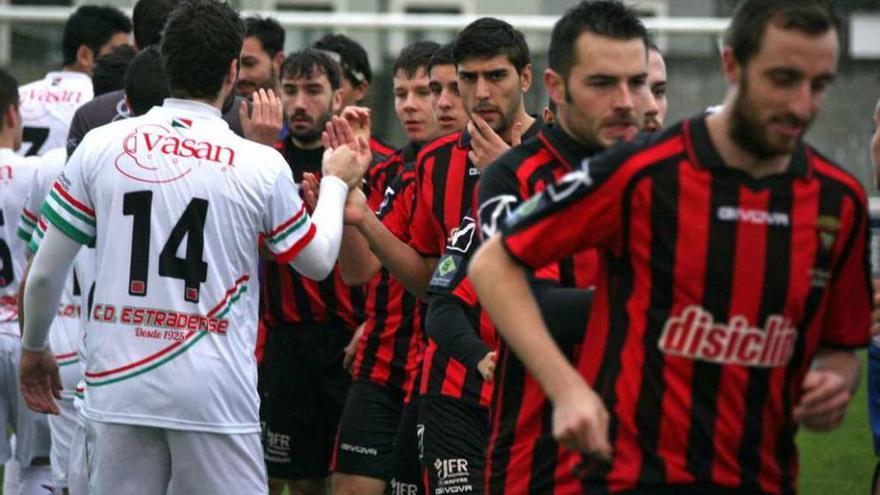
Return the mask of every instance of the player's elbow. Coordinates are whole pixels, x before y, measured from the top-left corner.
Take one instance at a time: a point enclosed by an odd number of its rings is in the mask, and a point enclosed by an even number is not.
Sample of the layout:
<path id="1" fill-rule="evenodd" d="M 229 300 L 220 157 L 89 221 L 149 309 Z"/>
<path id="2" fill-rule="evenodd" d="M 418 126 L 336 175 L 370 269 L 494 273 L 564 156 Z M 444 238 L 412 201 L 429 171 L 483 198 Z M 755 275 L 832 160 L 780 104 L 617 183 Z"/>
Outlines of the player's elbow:
<path id="1" fill-rule="evenodd" d="M 502 256 L 507 256 L 497 236 L 490 239 L 480 247 L 473 257 L 468 268 L 468 274 L 479 293 L 479 286 L 483 285 L 496 271 Z"/>

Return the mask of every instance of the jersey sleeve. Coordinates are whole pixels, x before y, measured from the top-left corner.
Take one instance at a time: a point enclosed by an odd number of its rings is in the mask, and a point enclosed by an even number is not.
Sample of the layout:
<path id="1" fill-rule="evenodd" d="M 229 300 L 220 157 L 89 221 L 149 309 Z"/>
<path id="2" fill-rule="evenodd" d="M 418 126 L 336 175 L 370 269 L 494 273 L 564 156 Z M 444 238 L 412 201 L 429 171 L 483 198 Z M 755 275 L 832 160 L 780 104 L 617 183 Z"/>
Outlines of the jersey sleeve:
<path id="1" fill-rule="evenodd" d="M 457 288 L 466 280 L 467 272 L 467 265 L 471 257 L 479 245 L 479 239 L 476 233 L 476 223 L 472 215 L 466 215 L 463 219 L 461 225 L 452 231 L 446 245 L 446 249 L 439 261 L 429 282 L 428 292 L 433 295 L 454 295 Z M 469 305 L 474 306 L 477 301 L 462 301 Z"/>
<path id="2" fill-rule="evenodd" d="M 435 158 L 432 154 L 418 159 L 416 168 L 415 191 L 415 201 L 412 218 L 409 228 L 410 244 L 416 251 L 424 256 L 433 257 L 439 257 L 440 249 L 445 241 L 443 231 L 433 210 L 434 196 L 434 186 L 432 178 L 435 166 Z"/>
<path id="3" fill-rule="evenodd" d="M 386 228 L 399 239 L 405 242 L 410 242 L 410 227 L 415 199 L 415 182 L 414 170 L 410 164 L 391 182 L 385 192 L 383 200 L 376 212 L 377 216 Z"/>
<path id="4" fill-rule="evenodd" d="M 574 253 L 592 247 L 604 247 L 616 253 L 620 248 L 620 237 L 625 220 L 622 214 L 624 193 L 636 167 L 628 167 L 625 163 L 618 167 L 613 156 L 603 161 L 585 161 L 581 168 L 569 173 L 540 193 L 526 200 L 510 213 L 502 228 L 502 242 L 509 254 L 521 263 L 534 269 L 542 267 Z"/>
<path id="5" fill-rule="evenodd" d="M 32 183 L 20 215 L 16 235 L 25 242 L 29 243 L 33 235 L 39 221 L 40 209 L 43 199 L 39 196 L 37 182 L 35 179 Z"/>
<path id="6" fill-rule="evenodd" d="M 266 248 L 275 255 L 276 259 L 279 263 L 288 263 L 313 239 L 317 231 L 300 197 L 298 189 L 288 168 L 284 167 L 276 179 L 268 198 L 263 220 L 264 238 Z"/>
<path id="7" fill-rule="evenodd" d="M 478 189 L 478 201 L 479 207 L 477 219 L 479 223 L 481 237 L 485 240 L 497 233 L 510 213 L 518 206 L 522 199 L 518 181 L 514 171 L 500 161 L 496 161 L 485 170 L 480 179 Z"/>
<path id="8" fill-rule="evenodd" d="M 89 152 L 81 145 L 70 158 L 63 171 L 53 184 L 43 204 L 41 211 L 48 221 L 72 239 L 80 243 L 90 246 L 94 244 L 96 233 L 96 218 L 92 199 L 89 195 L 87 169 L 89 165 Z"/>
<path id="9" fill-rule="evenodd" d="M 856 214 L 848 250 L 842 254 L 840 268 L 833 276 L 829 290 L 829 297 L 820 340 L 821 345 L 832 347 L 861 347 L 867 345 L 870 337 L 872 302 L 872 285 L 870 279 L 870 239 L 867 233 L 867 207 L 865 203 L 858 204 L 854 202 L 853 210 Z"/>

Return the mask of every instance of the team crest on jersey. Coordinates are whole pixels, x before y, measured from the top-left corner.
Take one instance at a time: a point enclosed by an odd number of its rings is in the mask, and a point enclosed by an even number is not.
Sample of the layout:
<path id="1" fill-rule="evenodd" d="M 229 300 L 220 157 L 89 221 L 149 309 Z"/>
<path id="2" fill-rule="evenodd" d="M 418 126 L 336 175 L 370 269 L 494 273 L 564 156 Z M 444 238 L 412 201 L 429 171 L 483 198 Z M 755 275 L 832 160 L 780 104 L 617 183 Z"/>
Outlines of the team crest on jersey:
<path id="1" fill-rule="evenodd" d="M 837 234 L 840 228 L 840 221 L 838 218 L 828 215 L 823 215 L 818 217 L 816 224 L 820 242 L 822 248 L 827 251 L 831 249 L 836 239 Z"/>
<path id="2" fill-rule="evenodd" d="M 742 315 L 732 315 L 727 323 L 720 323 L 715 321 L 712 314 L 700 306 L 692 305 L 685 308 L 679 315 L 671 317 L 666 321 L 657 347 L 666 354 L 717 363 L 766 368 L 786 366 L 794 352 L 797 330 L 791 320 L 782 315 L 770 315 L 766 320 L 763 328 L 750 325 L 749 319 Z"/>
<path id="3" fill-rule="evenodd" d="M 220 165 L 224 171 L 226 167 L 234 167 L 235 152 L 232 148 L 215 143 L 181 137 L 164 126 L 156 124 L 147 124 L 135 128 L 122 141 L 122 152 L 115 160 L 116 169 L 125 176 L 137 181 L 157 184 L 173 182 L 189 174 L 194 166 L 204 164 Z M 175 119 L 175 122 L 181 121 L 180 125 L 185 125 L 185 119 Z"/>

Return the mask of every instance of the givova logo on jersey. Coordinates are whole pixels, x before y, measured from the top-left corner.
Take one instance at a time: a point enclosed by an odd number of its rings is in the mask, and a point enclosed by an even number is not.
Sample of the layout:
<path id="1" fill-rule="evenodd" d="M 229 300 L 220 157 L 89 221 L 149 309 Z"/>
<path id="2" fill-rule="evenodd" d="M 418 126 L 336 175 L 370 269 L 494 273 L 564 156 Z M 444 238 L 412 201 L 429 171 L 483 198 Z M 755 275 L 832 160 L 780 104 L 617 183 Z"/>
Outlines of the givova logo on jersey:
<path id="1" fill-rule="evenodd" d="M 146 124 L 136 128 L 123 139 L 122 152 L 116 159 L 115 164 L 118 171 L 129 178 L 139 181 L 151 183 L 167 183 L 180 179 L 192 171 L 193 166 L 207 162 L 223 166 L 234 166 L 235 152 L 232 148 L 207 141 L 200 141 L 182 136 L 177 132 L 158 124 Z"/>
<path id="2" fill-rule="evenodd" d="M 664 353 L 712 362 L 764 368 L 785 366 L 793 354 L 798 331 L 789 319 L 780 315 L 771 315 L 766 319 L 764 328 L 751 326 L 748 319 L 741 315 L 732 316 L 726 324 L 715 322 L 712 315 L 702 307 L 695 305 L 687 306 L 678 316 L 667 319 L 658 343 L 659 349 Z"/>

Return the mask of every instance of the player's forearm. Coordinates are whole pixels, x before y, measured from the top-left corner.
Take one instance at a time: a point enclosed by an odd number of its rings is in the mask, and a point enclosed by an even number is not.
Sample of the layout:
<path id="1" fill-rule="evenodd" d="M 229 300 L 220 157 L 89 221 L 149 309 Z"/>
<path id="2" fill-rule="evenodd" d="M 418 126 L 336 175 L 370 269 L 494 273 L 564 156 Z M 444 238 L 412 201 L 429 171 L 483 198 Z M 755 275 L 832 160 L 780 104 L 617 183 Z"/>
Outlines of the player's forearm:
<path id="1" fill-rule="evenodd" d="M 50 225 L 36 255 L 32 260 L 23 297 L 24 323 L 22 341 L 22 348 L 31 351 L 42 351 L 48 347 L 49 330 L 56 313 L 69 269 L 81 245 L 64 234 L 52 225 Z"/>
<path id="2" fill-rule="evenodd" d="M 379 220 L 376 216 L 371 214 L 367 216 L 366 220 L 358 226 L 359 230 L 367 240 L 370 248 L 385 268 L 411 293 L 417 297 L 424 299 L 429 281 L 436 265 L 436 258 L 424 258 L 410 246 L 393 235 Z"/>
<path id="3" fill-rule="evenodd" d="M 321 179 L 319 199 L 312 218 L 316 231 L 315 237 L 310 241 L 294 259 L 291 264 L 299 273 L 311 279 L 322 280 L 330 274 L 338 258 L 342 238 L 343 220 L 343 210 L 348 192 L 348 187 L 343 181 L 334 177 L 325 177 Z"/>
<path id="4" fill-rule="evenodd" d="M 343 230 L 343 236 L 339 259 L 340 272 L 345 283 L 353 286 L 366 284 L 381 268 L 381 263 L 371 250 L 368 242 L 355 226 L 346 226 Z"/>
<path id="5" fill-rule="evenodd" d="M 476 369 L 478 364 L 491 350 L 479 337 L 478 332 L 466 314 L 466 310 L 462 303 L 449 296 L 434 296 L 431 300 L 425 320 L 425 333 L 436 342 L 438 348 L 453 358 L 459 361 L 469 368 Z"/>
<path id="6" fill-rule="evenodd" d="M 525 271 L 506 253 L 497 235 L 485 243 L 475 255 L 470 265 L 469 276 L 479 296 L 480 301 L 495 323 L 498 331 L 541 385 L 550 399 L 556 401 L 571 385 L 583 383 L 583 379 L 569 363 L 550 336 L 528 284 Z"/>
<path id="7" fill-rule="evenodd" d="M 861 366 L 860 361 L 853 351 L 825 348 L 821 348 L 814 359 L 814 367 L 823 370 L 832 371 L 842 377 L 850 391 L 854 392 L 858 388 L 861 375 Z"/>

